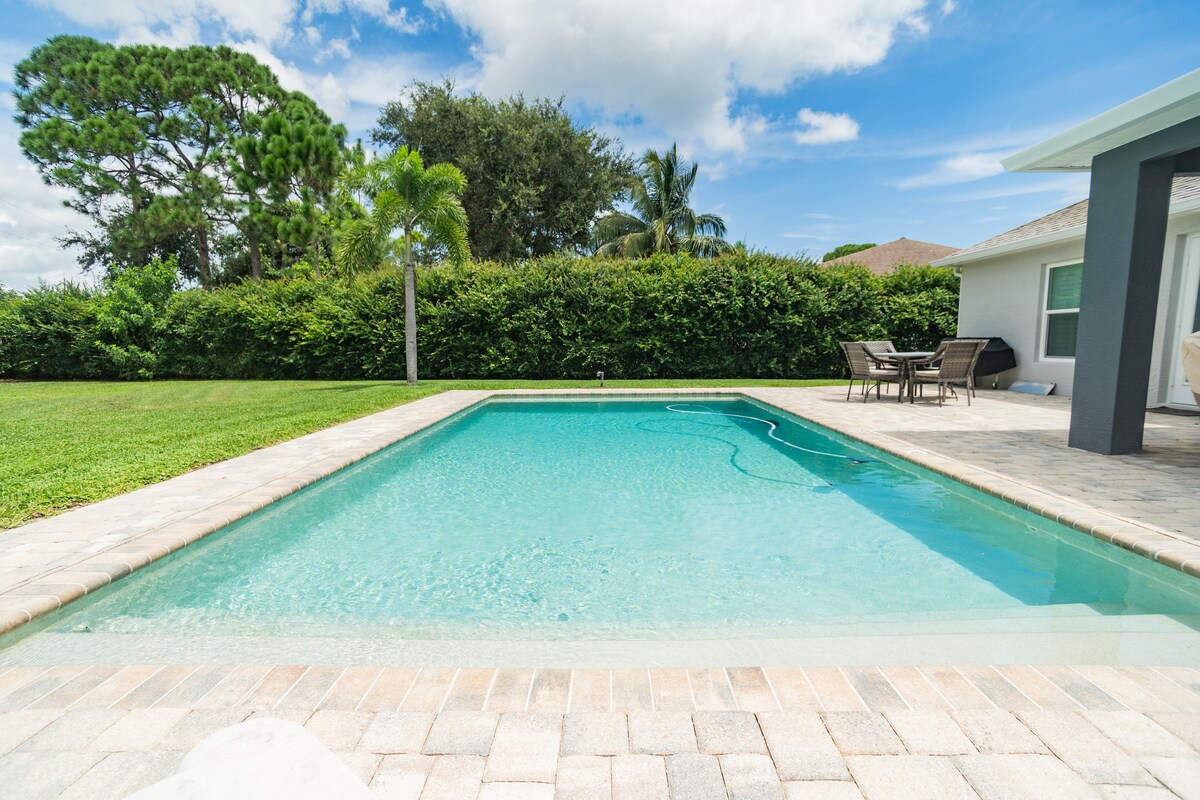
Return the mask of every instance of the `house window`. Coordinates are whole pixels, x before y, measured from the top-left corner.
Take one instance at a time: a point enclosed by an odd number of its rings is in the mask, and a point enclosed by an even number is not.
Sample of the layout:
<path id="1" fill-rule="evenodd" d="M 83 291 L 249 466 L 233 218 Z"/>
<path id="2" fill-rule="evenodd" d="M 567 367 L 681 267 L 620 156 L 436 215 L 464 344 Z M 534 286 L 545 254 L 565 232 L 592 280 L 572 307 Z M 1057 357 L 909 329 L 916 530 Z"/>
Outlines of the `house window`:
<path id="1" fill-rule="evenodd" d="M 1071 358 L 1075 357 L 1079 314 L 1082 273 L 1083 265 L 1079 263 L 1049 266 L 1044 316 L 1044 356 L 1050 358 Z"/>

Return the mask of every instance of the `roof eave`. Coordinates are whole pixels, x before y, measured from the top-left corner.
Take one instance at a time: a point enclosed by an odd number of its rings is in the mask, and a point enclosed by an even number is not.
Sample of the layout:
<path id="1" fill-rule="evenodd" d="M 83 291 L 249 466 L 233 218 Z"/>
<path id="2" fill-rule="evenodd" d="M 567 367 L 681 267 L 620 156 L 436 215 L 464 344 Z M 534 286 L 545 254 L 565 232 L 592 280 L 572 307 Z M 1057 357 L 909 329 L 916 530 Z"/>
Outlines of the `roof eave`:
<path id="1" fill-rule="evenodd" d="M 954 254 L 930 263 L 933 267 L 961 266 L 970 263 L 1051 244 L 1061 243 L 1076 238 L 1083 239 L 1086 232 L 1086 224 L 1080 224 L 1059 230 L 1006 243 L 972 252 Z M 1200 196 L 1170 204 L 1168 215 L 1173 216 L 1200 210 Z"/>
<path id="2" fill-rule="evenodd" d="M 1093 155 L 1096 151 L 1112 149 L 1147 134 L 1147 129 L 1162 129 L 1191 117 L 1200 106 L 1200 68 L 1084 122 L 1064 132 L 1002 160 L 1002 164 L 1008 172 L 1074 172 L 1090 170 Z M 1121 135 L 1136 128 L 1127 138 Z"/>
<path id="3" fill-rule="evenodd" d="M 954 254 L 930 263 L 934 267 L 946 267 L 959 266 L 990 258 L 1078 238 L 1083 239 L 1086 226 L 1082 224 L 1072 227 L 1022 239 L 964 254 Z"/>

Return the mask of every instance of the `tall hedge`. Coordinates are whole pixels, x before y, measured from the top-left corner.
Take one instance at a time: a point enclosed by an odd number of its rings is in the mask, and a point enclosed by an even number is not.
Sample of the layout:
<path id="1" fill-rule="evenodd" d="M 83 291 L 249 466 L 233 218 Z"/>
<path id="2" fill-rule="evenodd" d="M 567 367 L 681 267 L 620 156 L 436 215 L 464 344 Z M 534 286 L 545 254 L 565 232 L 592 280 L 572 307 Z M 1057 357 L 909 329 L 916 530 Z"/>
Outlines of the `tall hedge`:
<path id="1" fill-rule="evenodd" d="M 908 266 L 886 277 L 855 266 L 824 268 L 794 260 L 749 253 L 708 260 L 668 256 L 632 261 L 551 257 L 516 265 L 479 264 L 427 268 L 418 275 L 420 374 L 428 378 L 586 378 L 603 369 L 610 377 L 819 377 L 843 375 L 844 361 L 838 345 L 842 340 L 892 338 L 901 349 L 926 348 L 955 330 L 958 280 L 950 271 Z M 349 281 L 307 279 L 243 284 L 223 289 L 175 291 L 157 313 L 141 364 L 154 363 L 153 377 L 206 378 L 403 378 L 402 286 L 395 275 L 378 274 Z M 0 374 L 10 377 L 73 378 L 133 378 L 127 366 L 112 358 L 111 324 L 96 324 L 107 293 L 68 286 L 38 288 L 22 295 L 0 296 Z"/>

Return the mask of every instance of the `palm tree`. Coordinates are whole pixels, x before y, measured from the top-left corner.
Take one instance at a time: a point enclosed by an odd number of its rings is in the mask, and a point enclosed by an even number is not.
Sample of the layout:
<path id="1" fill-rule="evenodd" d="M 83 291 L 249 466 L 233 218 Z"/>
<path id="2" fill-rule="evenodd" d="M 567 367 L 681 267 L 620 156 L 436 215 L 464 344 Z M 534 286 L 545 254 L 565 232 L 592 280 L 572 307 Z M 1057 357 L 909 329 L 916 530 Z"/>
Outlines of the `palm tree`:
<path id="1" fill-rule="evenodd" d="M 597 255 L 635 257 L 661 252 L 666 253 L 685 252 L 705 258 L 729 250 L 731 246 L 723 239 L 727 229 L 722 219 L 714 214 L 698 214 L 688 205 L 697 174 L 698 164 L 681 161 L 674 143 L 672 148 L 662 155 L 652 149 L 647 150 L 641 161 L 640 178 L 630 185 L 632 212 L 615 211 L 598 220 L 593 232 Z"/>
<path id="2" fill-rule="evenodd" d="M 416 293 L 413 248 L 415 238 L 445 246 L 450 261 L 461 264 L 469 258 L 466 213 L 459 199 L 466 187 L 466 180 L 459 168 L 447 163 L 437 164 L 426 169 L 418 152 L 402 146 L 390 156 L 351 169 L 343 180 L 341 189 L 344 194 L 361 193 L 371 200 L 371 209 L 365 217 L 351 222 L 343 232 L 335 252 L 335 260 L 340 270 L 348 274 L 354 272 L 357 265 L 370 263 L 389 247 L 395 232 L 403 233 L 406 370 L 408 384 L 417 384 Z"/>

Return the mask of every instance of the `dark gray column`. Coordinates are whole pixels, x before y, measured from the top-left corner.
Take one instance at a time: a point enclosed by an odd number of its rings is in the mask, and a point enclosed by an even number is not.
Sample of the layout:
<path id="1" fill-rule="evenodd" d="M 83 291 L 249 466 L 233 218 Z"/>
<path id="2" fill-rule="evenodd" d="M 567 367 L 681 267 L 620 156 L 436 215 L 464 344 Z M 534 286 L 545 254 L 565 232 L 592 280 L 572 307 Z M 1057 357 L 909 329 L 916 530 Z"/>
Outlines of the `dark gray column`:
<path id="1" fill-rule="evenodd" d="M 1120 149 L 1097 155 L 1093 161 L 1086 237 L 1069 445 L 1101 454 L 1135 453 L 1141 450 L 1158 297 L 1174 163 L 1173 157 L 1141 162 L 1139 154 Z"/>

